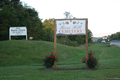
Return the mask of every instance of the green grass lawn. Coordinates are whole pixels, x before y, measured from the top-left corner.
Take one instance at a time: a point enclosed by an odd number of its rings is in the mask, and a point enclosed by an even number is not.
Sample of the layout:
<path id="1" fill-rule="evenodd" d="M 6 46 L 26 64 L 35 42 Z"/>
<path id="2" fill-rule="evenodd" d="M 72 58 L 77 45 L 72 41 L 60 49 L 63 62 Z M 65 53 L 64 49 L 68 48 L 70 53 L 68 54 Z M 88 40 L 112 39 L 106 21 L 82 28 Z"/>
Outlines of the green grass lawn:
<path id="1" fill-rule="evenodd" d="M 98 59 L 100 66 L 96 69 L 98 70 L 81 70 L 55 71 L 51 70 L 45 71 L 39 70 L 44 68 L 46 68 L 41 65 L 42 61 L 42 57 L 43 59 L 46 55 L 50 55 L 54 50 L 54 44 L 53 42 L 39 41 L 24 41 L 17 40 L 19 41 L 13 40 L 11 41 L 1 41 L 0 44 L 0 80 L 97 80 L 95 79 L 102 80 L 112 80 L 119 79 L 120 77 L 120 48 L 118 47 L 109 47 L 105 44 L 98 44 L 100 43 L 92 44 L 93 45 L 89 46 L 89 50 L 91 50 L 96 53 L 95 54 L 94 56 Z M 77 47 L 78 48 L 66 46 L 65 45 L 57 44 L 57 55 L 58 57 L 57 68 L 85 68 L 85 64 L 83 63 L 81 63 L 81 59 L 85 56 L 85 48 Z"/>

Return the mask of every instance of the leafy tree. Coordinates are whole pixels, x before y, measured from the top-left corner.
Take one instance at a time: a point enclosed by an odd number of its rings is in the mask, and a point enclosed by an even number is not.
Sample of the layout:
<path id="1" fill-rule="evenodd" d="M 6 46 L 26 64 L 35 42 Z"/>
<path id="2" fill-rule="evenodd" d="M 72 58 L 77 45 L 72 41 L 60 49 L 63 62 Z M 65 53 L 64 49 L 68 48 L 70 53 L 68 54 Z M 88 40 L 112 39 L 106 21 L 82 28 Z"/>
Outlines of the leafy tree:
<path id="1" fill-rule="evenodd" d="M 46 19 L 43 23 L 43 24 L 46 28 L 51 27 L 53 30 L 54 28 L 54 19 L 47 19 L 49 20 Z"/>
<path id="2" fill-rule="evenodd" d="M 53 43 L 54 39 L 54 19 L 48 19 L 47 21 L 47 19 L 43 22 L 43 26 L 45 26 L 43 30 L 44 32 L 44 39 L 42 40 L 48 41 L 52 41 Z"/>
<path id="3" fill-rule="evenodd" d="M 0 11 L 0 40 L 4 40 L 8 39 L 9 31 L 9 27 L 14 25 L 13 24 L 15 25 L 16 23 L 17 25 L 18 20 L 17 16 L 12 13 L 12 12 L 14 9 L 11 5 L 7 5 L 3 7 L 2 6 L 2 11 Z"/>
<path id="4" fill-rule="evenodd" d="M 21 4 L 20 0 L 0 0 L 0 8 L 2 8 L 2 11 L 0 11 L 0 40 L 8 40 L 9 32 L 9 27 L 16 27 L 25 26 L 27 27 L 27 31 L 28 37 L 32 36 L 34 40 L 39 40 L 52 41 L 53 43 L 54 39 L 54 19 L 48 19 L 47 21 L 47 19 L 42 23 L 39 17 L 38 18 L 38 13 L 35 9 L 30 7 L 24 6 Z M 77 35 L 73 36 L 68 36 L 67 39 L 67 43 L 71 44 L 72 46 L 73 44 L 73 43 L 80 45 L 80 44 L 84 44 L 85 42 L 85 36 Z M 64 42 L 65 44 L 65 36 L 58 36 L 57 39 L 58 42 L 63 44 Z M 88 32 L 88 41 L 91 42 L 92 33 L 89 29 Z"/>
<path id="5" fill-rule="evenodd" d="M 120 32 L 115 33 L 117 34 L 117 39 L 120 40 Z"/>
<path id="6" fill-rule="evenodd" d="M 92 34 L 91 30 L 88 29 L 88 42 L 91 43 L 92 42 L 92 38 L 93 34 Z"/>
<path id="7" fill-rule="evenodd" d="M 15 27 L 26 26 L 28 31 L 28 37 L 31 36 L 38 40 L 41 39 L 42 29 L 43 28 L 42 23 L 40 19 L 39 17 L 38 19 L 38 15 L 37 10 L 36 12 L 34 8 L 23 7 L 20 1 L 21 0 L 3 0 L 1 1 L 0 2 L 1 2 L 0 6 L 2 9 L 2 11 L 0 11 L 0 40 L 8 40 L 9 31 L 9 27 Z"/>
<path id="8" fill-rule="evenodd" d="M 111 36 L 109 36 L 109 39 L 112 40 L 120 40 L 120 32 L 116 32 L 118 33 L 111 34 Z"/>
<path id="9" fill-rule="evenodd" d="M 0 0 L 0 8 L 10 4 L 10 1 L 8 0 Z"/>

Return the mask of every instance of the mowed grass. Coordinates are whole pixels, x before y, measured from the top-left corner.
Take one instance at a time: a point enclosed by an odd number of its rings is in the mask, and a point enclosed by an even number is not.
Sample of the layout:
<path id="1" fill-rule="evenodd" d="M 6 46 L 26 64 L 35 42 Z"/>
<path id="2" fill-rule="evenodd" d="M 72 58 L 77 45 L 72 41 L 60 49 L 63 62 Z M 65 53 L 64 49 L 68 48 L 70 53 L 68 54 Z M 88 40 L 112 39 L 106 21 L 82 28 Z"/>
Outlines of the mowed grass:
<path id="1" fill-rule="evenodd" d="M 1 41 L 0 44 L 0 62 L 1 62 L 0 66 L 11 66 L 22 65 L 41 64 L 42 62 L 42 58 L 47 57 L 45 56 L 50 56 L 52 51 L 53 53 L 54 51 L 54 44 L 53 42 L 41 41 L 33 41 L 17 40 L 13 40 L 9 41 Z M 58 62 L 69 62 L 67 61 L 72 62 L 70 61 L 74 62 L 78 62 L 79 61 L 75 59 L 77 58 L 77 59 L 80 57 L 78 56 L 84 57 L 85 55 L 85 50 L 81 49 L 83 50 L 78 49 L 74 47 L 71 47 L 60 44 L 57 44 L 57 50 Z M 75 56 L 76 58 L 74 58 Z"/>
<path id="2" fill-rule="evenodd" d="M 11 41 L 1 41 L 0 44 L 0 80 L 97 80 L 95 79 L 102 80 L 110 80 L 119 79 L 120 77 L 120 48 L 118 47 L 109 47 L 105 44 L 98 44 L 100 43 L 92 44 L 93 45 L 89 46 L 89 50 L 91 50 L 96 53 L 95 54 L 94 56 L 98 59 L 100 66 L 96 69 L 98 70 L 79 70 L 55 71 L 51 70 L 45 71 L 39 69 L 41 69 L 46 68 L 41 65 L 42 61 L 41 58 L 43 58 L 47 55 L 51 55 L 49 54 L 54 51 L 54 44 L 53 42 L 39 41 L 17 41 L 13 40 Z M 78 48 L 66 46 L 65 45 L 57 44 L 57 55 L 58 57 L 57 68 L 85 68 L 85 64 L 83 63 L 81 63 L 81 59 L 85 56 L 85 48 L 77 47 Z"/>

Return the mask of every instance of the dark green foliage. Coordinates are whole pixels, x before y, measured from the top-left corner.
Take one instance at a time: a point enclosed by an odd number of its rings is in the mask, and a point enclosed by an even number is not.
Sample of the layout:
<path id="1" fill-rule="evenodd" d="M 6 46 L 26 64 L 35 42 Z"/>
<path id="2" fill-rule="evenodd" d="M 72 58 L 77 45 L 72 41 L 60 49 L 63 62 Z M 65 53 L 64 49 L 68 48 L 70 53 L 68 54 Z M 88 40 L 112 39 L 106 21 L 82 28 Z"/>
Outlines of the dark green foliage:
<path id="1" fill-rule="evenodd" d="M 57 38 L 57 42 L 62 44 L 66 44 L 70 46 L 78 46 L 82 44 L 85 44 L 86 42 L 86 36 L 84 35 L 68 35 L 67 37 L 65 36 L 58 36 Z M 88 43 L 91 43 L 92 42 L 92 38 L 91 40 L 92 36 L 92 32 L 88 29 Z"/>
<path id="2" fill-rule="evenodd" d="M 78 46 L 78 42 L 76 41 L 69 41 L 68 44 L 70 46 Z"/>
<path id="3" fill-rule="evenodd" d="M 27 32 L 28 38 L 31 37 L 33 37 L 33 40 L 40 40 L 49 41 L 53 42 L 54 40 L 54 19 L 45 20 L 42 24 L 40 17 L 39 19 L 38 14 L 38 12 L 33 8 L 26 6 L 28 5 L 24 6 L 21 4 L 23 3 L 19 1 L 21 0 L 1 0 L 0 3 L 0 7 L 2 10 L 0 12 L 0 41 L 4 40 L 8 40 L 9 38 L 9 28 L 12 27 L 23 27 L 23 26 L 27 27 Z M 63 44 L 73 46 L 77 46 L 83 44 L 85 44 L 85 35 L 74 35 L 70 36 L 61 36 L 57 37 L 57 42 Z M 88 40 L 89 44 L 92 40 L 91 41 L 92 33 L 89 29 L 88 31 Z M 25 39 L 23 35 L 23 37 L 16 36 L 12 36 L 12 39 Z"/>
<path id="4" fill-rule="evenodd" d="M 43 31 L 43 40 L 48 41 L 54 42 L 54 30 L 50 27 L 46 28 L 44 28 Z"/>
<path id="5" fill-rule="evenodd" d="M 118 32 L 114 34 L 110 34 L 112 35 L 107 37 L 111 40 L 120 40 L 120 32 Z"/>
<path id="6" fill-rule="evenodd" d="M 57 60 L 53 54 L 52 52 L 51 55 L 49 57 L 45 57 L 45 59 L 42 58 L 42 59 L 44 62 L 44 64 L 43 64 L 46 68 L 50 68 L 53 67 L 55 60 Z"/>
<path id="7" fill-rule="evenodd" d="M 89 55 L 88 59 L 84 58 L 83 57 L 81 62 L 85 63 L 86 61 L 88 65 L 88 68 L 97 68 L 95 67 L 99 66 L 97 59 L 95 58 L 93 54 L 94 54 L 96 53 L 91 51 L 93 50 L 90 50 L 90 54 L 89 52 L 88 57 Z"/>
<path id="8" fill-rule="evenodd" d="M 3 0 L 1 1 L 0 2 L 1 2 L 0 7 L 2 10 L 0 12 L 0 40 L 8 40 L 9 34 L 9 28 L 12 27 L 19 27 L 26 26 L 27 28 L 28 37 L 32 36 L 33 38 L 33 39 L 37 40 L 35 39 L 39 40 L 42 37 L 40 37 L 41 35 L 39 34 L 42 34 L 42 31 L 41 31 L 43 27 L 42 24 L 41 20 L 39 19 L 37 11 L 36 12 L 34 8 L 31 8 L 23 7 L 20 1 L 21 0 L 10 0 L 12 1 L 7 0 Z M 15 38 L 17 37 L 13 37 L 13 39 Z"/>
<path id="9" fill-rule="evenodd" d="M 90 56 L 89 55 L 89 60 L 87 60 L 88 66 L 90 68 L 95 68 L 96 66 L 97 65 L 98 65 L 96 57 L 95 59 L 94 56 L 89 54 Z"/>

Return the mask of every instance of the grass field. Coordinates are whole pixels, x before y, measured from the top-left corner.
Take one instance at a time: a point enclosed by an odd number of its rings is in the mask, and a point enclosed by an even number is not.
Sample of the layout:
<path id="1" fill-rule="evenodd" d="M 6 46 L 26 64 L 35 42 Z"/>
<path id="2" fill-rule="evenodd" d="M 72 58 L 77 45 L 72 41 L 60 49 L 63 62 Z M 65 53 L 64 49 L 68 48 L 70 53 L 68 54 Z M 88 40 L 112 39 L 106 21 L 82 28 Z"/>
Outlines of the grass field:
<path id="1" fill-rule="evenodd" d="M 54 51 L 54 46 L 53 42 L 37 41 L 27 41 L 13 40 L 11 41 L 1 41 L 0 44 L 0 80 L 97 80 L 119 80 L 120 78 L 120 53 L 120 48 L 118 47 L 109 47 L 105 44 L 98 44 L 100 43 L 92 44 L 93 45 L 89 46 L 89 50 L 91 50 L 96 53 L 95 54 L 94 56 L 98 59 L 100 66 L 96 69 L 98 70 L 77 70 L 59 71 L 55 71 L 51 70 L 45 71 L 39 70 L 44 68 L 46 68 L 41 65 L 42 61 L 42 57 L 43 59 L 46 55 L 50 55 L 50 53 Z M 85 64 L 83 63 L 81 63 L 81 59 L 85 56 L 85 47 L 71 47 L 59 44 L 57 44 L 57 55 L 58 57 L 57 68 L 85 68 Z"/>

